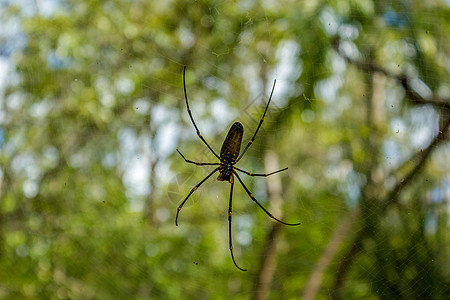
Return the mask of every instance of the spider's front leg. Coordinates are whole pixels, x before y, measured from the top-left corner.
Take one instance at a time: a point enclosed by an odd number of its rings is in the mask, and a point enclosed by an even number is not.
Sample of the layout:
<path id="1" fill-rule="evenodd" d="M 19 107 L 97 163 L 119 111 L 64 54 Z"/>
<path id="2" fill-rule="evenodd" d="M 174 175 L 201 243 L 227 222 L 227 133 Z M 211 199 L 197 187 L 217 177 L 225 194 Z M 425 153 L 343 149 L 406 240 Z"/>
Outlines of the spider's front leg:
<path id="1" fill-rule="evenodd" d="M 242 271 L 247 271 L 246 269 L 242 269 L 242 268 L 238 266 L 235 260 L 233 252 L 232 239 L 231 227 L 232 223 L 232 198 L 234 182 L 235 181 L 231 180 L 230 198 L 229 203 L 228 217 L 229 225 L 229 247 L 231 254 L 231 255 L 233 262 L 238 269 Z"/>
<path id="2" fill-rule="evenodd" d="M 242 186 L 245 190 L 249 197 L 261 208 L 269 217 L 282 224 L 290 226 L 296 226 L 302 224 L 300 223 L 287 223 L 278 219 L 275 217 L 258 202 L 254 196 L 250 191 L 245 185 L 239 176 L 234 170 L 233 173 L 238 179 Z"/>
<path id="3" fill-rule="evenodd" d="M 177 210 L 176 219 L 176 226 L 178 226 L 177 220 L 178 218 L 179 213 L 186 202 L 193 192 L 194 192 L 209 178 L 221 167 L 218 167 L 215 169 L 209 174 L 193 188 L 192 188 L 190 192 L 180 205 Z"/>

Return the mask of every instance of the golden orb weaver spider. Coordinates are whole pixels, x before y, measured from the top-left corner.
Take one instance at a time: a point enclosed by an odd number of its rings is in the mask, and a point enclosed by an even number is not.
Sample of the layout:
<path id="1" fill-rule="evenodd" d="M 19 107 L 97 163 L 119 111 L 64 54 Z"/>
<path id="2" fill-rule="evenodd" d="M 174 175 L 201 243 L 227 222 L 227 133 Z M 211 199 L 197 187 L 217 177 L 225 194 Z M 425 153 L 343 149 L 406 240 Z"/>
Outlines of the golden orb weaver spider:
<path id="1" fill-rule="evenodd" d="M 253 136 L 241 154 L 239 155 L 243 133 L 243 127 L 241 123 L 235 122 L 231 127 L 225 139 L 221 149 L 220 156 L 214 151 L 202 136 L 194 120 L 190 109 L 186 90 L 185 77 L 186 66 L 184 66 L 183 73 L 183 83 L 185 99 L 188 113 L 191 120 L 196 130 L 197 135 L 208 148 L 220 161 L 220 163 L 206 163 L 196 162 L 186 159 L 184 155 L 177 149 L 177 151 L 186 162 L 201 166 L 209 165 L 218 166 L 196 185 L 191 190 L 187 196 L 178 207 L 175 222 L 178 227 L 178 215 L 184 205 L 188 199 L 200 186 L 216 172 L 219 171 L 219 175 L 216 180 L 223 181 L 228 181 L 231 185 L 228 213 L 229 233 L 229 248 L 234 265 L 243 272 L 247 270 L 238 266 L 235 260 L 233 252 L 231 228 L 232 220 L 232 199 L 234 183 L 234 175 L 238 180 L 248 195 L 269 217 L 282 224 L 290 226 L 296 226 L 302 223 L 287 223 L 280 220 L 275 217 L 259 203 L 243 182 L 236 171 L 241 172 L 250 176 L 267 176 L 287 170 L 288 168 L 281 169 L 270 173 L 261 174 L 248 172 L 234 166 L 243 156 L 253 142 L 263 122 L 275 88 L 276 80 L 274 82 L 269 99 L 264 111 L 263 115 Z"/>

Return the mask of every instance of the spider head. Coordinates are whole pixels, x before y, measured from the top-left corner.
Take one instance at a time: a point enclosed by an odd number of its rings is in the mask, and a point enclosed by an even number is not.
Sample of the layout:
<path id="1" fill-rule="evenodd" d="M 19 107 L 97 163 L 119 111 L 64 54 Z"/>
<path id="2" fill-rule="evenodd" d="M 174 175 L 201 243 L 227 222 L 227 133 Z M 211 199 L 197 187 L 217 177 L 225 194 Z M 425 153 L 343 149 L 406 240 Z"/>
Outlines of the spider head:
<path id="1" fill-rule="evenodd" d="M 218 171 L 220 172 L 220 173 L 218 177 L 217 176 L 217 180 L 222 181 L 227 181 L 231 183 L 233 183 L 234 180 L 232 172 L 232 168 L 224 168 Z"/>

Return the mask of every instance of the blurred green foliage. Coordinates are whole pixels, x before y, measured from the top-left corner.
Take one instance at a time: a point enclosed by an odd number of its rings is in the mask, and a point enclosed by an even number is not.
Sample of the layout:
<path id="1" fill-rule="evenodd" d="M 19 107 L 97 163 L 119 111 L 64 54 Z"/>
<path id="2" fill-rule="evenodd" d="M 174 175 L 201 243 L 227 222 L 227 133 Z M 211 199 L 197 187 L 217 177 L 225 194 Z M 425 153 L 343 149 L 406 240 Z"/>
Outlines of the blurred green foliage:
<path id="1" fill-rule="evenodd" d="M 264 172 L 268 152 L 277 153 L 280 166 L 290 169 L 277 175 L 282 184 L 284 221 L 302 221 L 302 226 L 283 228 L 277 238 L 276 267 L 266 288 L 271 299 L 307 298 L 305 293 L 318 281 L 317 299 L 339 298 L 402 299 L 450 297 L 449 206 L 450 179 L 448 134 L 449 104 L 449 8 L 445 1 L 278 1 L 99 1 L 79 0 L 75 1 L 50 1 L 50 6 L 29 7 L 11 3 L 0 6 L 0 23 L 20 25 L 21 31 L 9 36 L 3 30 L 0 42 L 6 84 L 0 95 L 0 299 L 248 299 L 258 294 L 272 221 L 249 199 L 241 187 L 235 185 L 233 227 L 236 260 L 250 271 L 243 273 L 234 268 L 229 254 L 226 217 L 229 186 L 211 179 L 196 192 L 182 211 L 177 228 L 174 223 L 176 208 L 195 184 L 208 174 L 208 169 L 187 164 L 174 152 L 177 146 L 189 159 L 206 162 L 215 159 L 197 137 L 186 111 L 181 77 L 183 66 L 187 65 L 187 87 L 195 120 L 206 139 L 217 151 L 232 121 L 240 120 L 245 126 L 244 144 L 252 136 L 274 78 L 278 79 L 273 102 L 259 135 L 239 166 L 253 172 Z M 263 205 L 270 207 L 270 192 L 263 177 L 243 179 Z M 355 212 L 356 217 L 338 241 L 332 240 L 333 232 Z M 319 280 L 311 277 L 319 264 L 326 267 Z M 332 245 L 336 246 L 325 266 L 321 260 Z M 24 45 L 6 49 L 18 38 L 25 39 Z"/>

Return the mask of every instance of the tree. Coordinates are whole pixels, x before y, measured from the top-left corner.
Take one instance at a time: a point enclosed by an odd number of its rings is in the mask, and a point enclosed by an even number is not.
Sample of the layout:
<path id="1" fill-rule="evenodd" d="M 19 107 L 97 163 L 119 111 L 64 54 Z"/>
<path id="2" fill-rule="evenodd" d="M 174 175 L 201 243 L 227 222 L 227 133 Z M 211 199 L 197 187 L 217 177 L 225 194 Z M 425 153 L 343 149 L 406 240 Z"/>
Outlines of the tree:
<path id="1" fill-rule="evenodd" d="M 1 91 L 0 166 L 0 298 L 162 298 L 318 298 L 436 298 L 449 296 L 448 281 L 448 147 L 449 129 L 448 55 L 448 8 L 444 2 L 396 4 L 384 1 L 323 1 L 299 3 L 196 1 L 64 1 L 51 7 L 28 8 L 11 4 L 0 9 L 0 17 L 7 30 L 0 33 L 0 51 L 4 65 L 11 66 Z M 234 268 L 227 249 L 227 212 L 228 186 L 210 178 L 184 207 L 177 228 L 174 223 L 176 207 L 209 169 L 186 164 L 174 149 L 179 147 L 188 159 L 207 162 L 214 159 L 196 136 L 185 107 L 182 83 L 183 65 L 188 65 L 186 80 L 192 113 L 203 135 L 217 151 L 234 119 L 244 124 L 244 144 L 257 126 L 274 78 L 278 80 L 273 99 L 261 131 L 239 166 L 257 173 L 289 166 L 287 173 L 264 178 L 242 178 L 255 196 L 279 218 L 303 221 L 299 228 L 285 228 L 274 223 L 250 200 L 244 190 L 235 189 L 233 216 L 234 255 L 249 271 L 243 274 Z"/>

